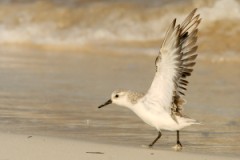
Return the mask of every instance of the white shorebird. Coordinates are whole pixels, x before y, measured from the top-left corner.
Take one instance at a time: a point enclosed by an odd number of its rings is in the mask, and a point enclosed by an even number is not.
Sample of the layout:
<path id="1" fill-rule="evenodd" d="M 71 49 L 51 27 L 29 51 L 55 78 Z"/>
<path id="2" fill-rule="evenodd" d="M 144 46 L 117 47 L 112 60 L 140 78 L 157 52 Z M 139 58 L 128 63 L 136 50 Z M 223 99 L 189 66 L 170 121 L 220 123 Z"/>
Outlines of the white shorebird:
<path id="1" fill-rule="evenodd" d="M 189 118 L 183 114 L 183 106 L 186 102 L 183 98 L 188 82 L 186 79 L 191 73 L 195 64 L 197 46 L 196 44 L 197 40 L 198 26 L 201 20 L 199 14 L 195 15 L 197 9 L 194 9 L 185 19 L 181 24 L 176 25 L 176 19 L 173 20 L 167 32 L 158 56 L 157 57 L 155 62 L 156 66 L 156 73 L 150 88 L 146 94 L 143 94 L 127 90 L 120 90 L 114 91 L 111 95 L 111 99 L 102 105 L 101 104 L 98 108 L 105 106 L 112 103 L 129 108 L 146 123 L 153 127 L 158 131 L 158 135 L 150 145 L 149 143 L 149 147 L 153 146 L 161 136 L 161 130 L 177 131 L 177 143 L 174 149 L 181 150 L 182 146 L 179 139 L 179 130 L 193 124 L 199 124 L 193 119 Z"/>

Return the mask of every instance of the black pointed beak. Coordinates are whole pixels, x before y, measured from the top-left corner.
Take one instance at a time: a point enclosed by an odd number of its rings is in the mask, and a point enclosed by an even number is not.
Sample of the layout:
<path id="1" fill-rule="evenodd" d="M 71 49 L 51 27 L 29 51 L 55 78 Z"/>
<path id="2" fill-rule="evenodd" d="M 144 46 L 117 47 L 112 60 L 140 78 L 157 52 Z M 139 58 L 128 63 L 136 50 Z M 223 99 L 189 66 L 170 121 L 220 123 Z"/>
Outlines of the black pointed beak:
<path id="1" fill-rule="evenodd" d="M 101 108 L 112 103 L 112 100 L 111 99 L 109 100 L 105 103 L 99 106 L 98 108 Z"/>

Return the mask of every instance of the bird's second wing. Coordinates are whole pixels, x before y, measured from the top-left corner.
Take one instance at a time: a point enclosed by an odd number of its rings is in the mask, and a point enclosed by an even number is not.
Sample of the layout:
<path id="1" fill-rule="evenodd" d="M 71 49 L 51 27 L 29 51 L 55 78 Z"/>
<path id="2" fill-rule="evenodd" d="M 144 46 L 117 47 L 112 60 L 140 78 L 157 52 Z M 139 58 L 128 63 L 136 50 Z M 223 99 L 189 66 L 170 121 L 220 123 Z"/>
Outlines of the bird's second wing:
<path id="1" fill-rule="evenodd" d="M 156 59 L 156 71 L 154 79 L 150 88 L 145 96 L 146 100 L 152 103 L 156 103 L 159 105 L 152 105 L 154 106 L 158 106 L 167 111 L 171 113 L 173 103 L 179 103 L 179 108 L 176 104 L 175 110 L 180 109 L 180 104 L 184 100 L 180 98 L 183 96 L 186 89 L 187 82 L 186 77 L 191 75 L 192 68 L 195 64 L 194 60 L 195 60 L 197 56 L 195 52 L 197 49 L 196 43 L 197 39 L 197 27 L 200 22 L 199 15 L 195 16 L 196 9 L 195 8 L 183 22 L 181 25 L 176 25 L 176 19 L 174 19 L 167 32 L 158 56 Z"/>

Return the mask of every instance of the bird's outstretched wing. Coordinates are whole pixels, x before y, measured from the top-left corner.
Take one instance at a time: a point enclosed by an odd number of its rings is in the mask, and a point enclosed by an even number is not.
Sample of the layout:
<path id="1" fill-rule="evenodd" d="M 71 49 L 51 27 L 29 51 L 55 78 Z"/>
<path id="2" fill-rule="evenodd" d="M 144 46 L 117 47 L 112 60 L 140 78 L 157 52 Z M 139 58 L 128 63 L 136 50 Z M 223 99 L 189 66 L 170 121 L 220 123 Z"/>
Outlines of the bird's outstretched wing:
<path id="1" fill-rule="evenodd" d="M 154 103 L 158 103 L 158 107 L 159 106 L 170 113 L 175 112 L 181 114 L 182 106 L 184 99 L 182 98 L 186 89 L 188 82 L 186 78 L 191 75 L 197 54 L 195 53 L 197 49 L 197 45 L 196 44 L 197 40 L 198 26 L 201 20 L 199 15 L 195 15 L 197 9 L 194 9 L 186 18 L 180 25 L 176 25 L 176 19 L 174 19 L 167 32 L 158 56 L 155 61 L 156 67 L 156 71 L 154 79 L 150 88 L 148 92 L 145 97 L 147 101 Z"/>

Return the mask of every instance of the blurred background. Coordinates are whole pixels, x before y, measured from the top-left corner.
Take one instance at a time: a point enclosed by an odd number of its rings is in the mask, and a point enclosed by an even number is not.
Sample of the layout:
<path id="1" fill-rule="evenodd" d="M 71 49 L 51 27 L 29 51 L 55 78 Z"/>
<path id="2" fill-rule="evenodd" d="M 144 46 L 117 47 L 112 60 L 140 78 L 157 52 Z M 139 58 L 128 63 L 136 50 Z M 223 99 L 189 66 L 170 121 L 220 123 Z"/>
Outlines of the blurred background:
<path id="1" fill-rule="evenodd" d="M 101 110 L 96 107 L 109 99 L 111 92 L 116 89 L 121 88 L 145 92 L 150 85 L 155 71 L 154 61 L 169 24 L 176 18 L 179 24 L 196 7 L 203 20 L 199 27 L 198 52 L 199 56 L 195 71 L 190 79 L 190 83 L 186 97 L 188 102 L 185 108 L 187 115 L 203 123 L 203 125 L 190 127 L 182 131 L 181 142 L 185 146 L 184 151 L 191 152 L 239 156 L 240 140 L 240 21 L 240 0 L 67 0 L 0 0 L 0 132 L 6 132 L 33 135 L 41 135 L 79 139 L 97 142 L 139 147 L 143 144 L 148 144 L 154 139 L 157 133 L 154 129 L 146 125 L 129 110 L 112 105 Z M 176 136 L 174 132 L 163 131 L 163 136 L 155 148 L 169 150 L 175 143 Z"/>
<path id="2" fill-rule="evenodd" d="M 0 0 L 0 36 L 1 34 L 0 44 L 5 46 L 10 45 L 25 47 L 34 47 L 47 49 L 68 50 L 80 50 L 86 52 L 95 52 L 95 47 L 100 51 L 107 51 L 124 53 L 143 54 L 151 54 L 151 48 L 158 48 L 167 27 L 176 16 L 180 22 L 193 8 L 199 8 L 199 12 L 203 20 L 200 27 L 201 28 L 199 43 L 200 51 L 205 53 L 209 56 L 213 56 L 213 53 L 217 54 L 217 59 L 221 58 L 234 59 L 238 57 L 235 52 L 240 50 L 239 42 L 239 23 L 240 15 L 239 6 L 240 8 L 239 0 L 158 0 L 70 0 L 66 1 L 60 0 Z"/>

